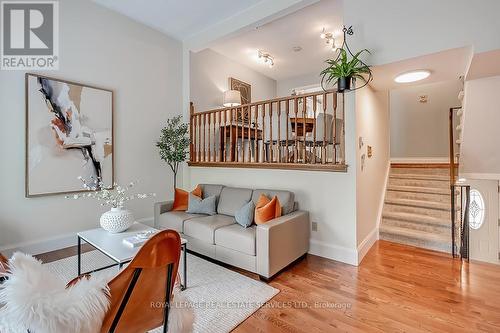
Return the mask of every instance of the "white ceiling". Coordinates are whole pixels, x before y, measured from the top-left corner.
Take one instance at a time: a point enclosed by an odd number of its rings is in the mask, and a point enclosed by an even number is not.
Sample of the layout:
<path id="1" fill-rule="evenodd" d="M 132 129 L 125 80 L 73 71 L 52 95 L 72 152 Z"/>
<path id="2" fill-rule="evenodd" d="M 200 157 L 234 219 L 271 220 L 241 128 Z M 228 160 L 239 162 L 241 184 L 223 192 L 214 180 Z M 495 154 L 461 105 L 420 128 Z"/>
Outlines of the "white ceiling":
<path id="1" fill-rule="evenodd" d="M 471 47 L 464 47 L 444 51 L 428 55 L 413 58 L 384 65 L 376 66 L 372 67 L 374 80 L 370 85 L 377 90 L 389 90 L 414 85 L 453 80 L 457 80 L 466 73 L 471 58 L 472 52 Z M 426 79 L 412 83 L 408 83 L 402 84 L 394 82 L 394 78 L 401 73 L 420 69 L 425 69 L 431 71 L 431 75 Z"/>
<path id="2" fill-rule="evenodd" d="M 251 31 L 242 33 L 224 40 L 220 40 L 210 45 L 211 49 L 235 61 L 245 65 L 275 80 L 280 80 L 292 77 L 316 72 L 319 74 L 324 66 L 324 61 L 333 55 L 331 48 L 326 45 L 325 41 L 319 37 L 323 27 L 330 31 L 340 31 L 342 27 L 342 0 L 323 0 L 259 27 Z M 274 57 L 275 65 L 271 68 L 259 62 L 256 54 L 259 49 L 269 53 Z M 295 46 L 303 47 L 299 53 L 292 50 Z"/>
<path id="3" fill-rule="evenodd" d="M 149 0 L 145 1 L 137 0 L 92 0 L 95 2 L 173 37 L 178 39 L 183 40 L 192 36 L 223 20 L 235 15 L 261 2 L 261 0 Z"/>
<path id="4" fill-rule="evenodd" d="M 468 80 L 472 80 L 487 77 L 500 75 L 500 49 L 491 51 L 475 54 L 473 58 L 468 72 L 466 78 Z"/>

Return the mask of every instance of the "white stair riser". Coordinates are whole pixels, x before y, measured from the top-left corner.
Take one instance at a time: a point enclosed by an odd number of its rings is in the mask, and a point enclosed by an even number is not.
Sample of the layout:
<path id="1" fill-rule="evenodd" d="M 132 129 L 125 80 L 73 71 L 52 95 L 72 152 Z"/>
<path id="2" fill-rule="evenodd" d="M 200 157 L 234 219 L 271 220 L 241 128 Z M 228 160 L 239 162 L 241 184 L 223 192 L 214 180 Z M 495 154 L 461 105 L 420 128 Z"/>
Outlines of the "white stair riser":
<path id="1" fill-rule="evenodd" d="M 448 168 L 391 168 L 391 173 L 394 174 L 422 174 L 441 175 L 445 175 L 449 176 L 450 173 Z"/>
<path id="2" fill-rule="evenodd" d="M 398 235 L 389 234 L 382 232 L 380 234 L 380 239 L 408 245 L 425 248 L 442 252 L 451 253 L 451 243 L 444 244 L 439 242 L 425 241 L 418 239 L 407 237 L 401 237 Z"/>
<path id="3" fill-rule="evenodd" d="M 427 200 L 417 200 L 397 198 L 392 198 L 386 197 L 385 202 L 386 204 L 403 205 L 414 207 L 418 207 L 448 211 L 450 210 L 450 203 L 433 201 Z"/>
<path id="4" fill-rule="evenodd" d="M 395 204 L 390 204 L 386 203 L 384 207 L 384 212 L 399 212 L 406 213 L 417 214 L 425 216 L 429 216 L 447 220 L 451 220 L 451 215 L 449 211 L 435 209 L 411 206 Z"/>
<path id="5" fill-rule="evenodd" d="M 404 199 L 419 200 L 439 202 L 446 203 L 450 203 L 450 196 L 442 194 L 433 194 L 414 192 L 397 191 L 393 191 L 389 190 L 386 194 L 386 198 L 392 198 L 396 199 L 399 198 Z"/>
<path id="6" fill-rule="evenodd" d="M 410 221 L 399 220 L 388 218 L 383 218 L 384 225 L 391 226 L 399 227 L 413 230 L 420 231 L 430 232 L 434 234 L 447 235 L 451 235 L 451 227 L 449 226 L 432 225 L 430 224 L 418 223 Z"/>
<path id="7" fill-rule="evenodd" d="M 424 187 L 429 188 L 433 188 L 450 189 L 450 185 L 449 181 L 429 180 L 410 179 L 400 178 L 396 178 L 392 177 L 388 180 L 390 185 L 401 186 Z"/>

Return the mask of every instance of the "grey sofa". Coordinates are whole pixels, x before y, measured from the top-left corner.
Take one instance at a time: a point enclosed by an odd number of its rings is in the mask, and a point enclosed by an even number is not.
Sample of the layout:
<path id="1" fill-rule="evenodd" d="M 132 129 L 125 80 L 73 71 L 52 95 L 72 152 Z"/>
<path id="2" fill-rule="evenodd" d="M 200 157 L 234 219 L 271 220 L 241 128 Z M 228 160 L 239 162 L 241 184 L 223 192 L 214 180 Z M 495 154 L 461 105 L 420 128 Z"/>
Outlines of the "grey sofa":
<path id="1" fill-rule="evenodd" d="M 310 225 L 308 212 L 297 210 L 293 192 L 287 191 L 238 188 L 209 184 L 202 184 L 203 197 L 215 195 L 217 199 L 217 214 L 212 216 L 196 214 L 191 214 L 181 211 L 171 211 L 173 201 L 159 202 L 155 204 L 154 219 L 155 227 L 159 229 L 172 229 L 178 231 L 182 237 L 188 240 L 187 249 L 225 263 L 259 274 L 263 279 L 268 279 L 308 251 L 309 247 Z M 277 196 L 282 206 L 282 216 L 261 225 L 255 225 L 245 228 L 236 223 L 234 216 L 238 209 L 251 200 L 256 203 L 262 192 L 270 197 Z"/>

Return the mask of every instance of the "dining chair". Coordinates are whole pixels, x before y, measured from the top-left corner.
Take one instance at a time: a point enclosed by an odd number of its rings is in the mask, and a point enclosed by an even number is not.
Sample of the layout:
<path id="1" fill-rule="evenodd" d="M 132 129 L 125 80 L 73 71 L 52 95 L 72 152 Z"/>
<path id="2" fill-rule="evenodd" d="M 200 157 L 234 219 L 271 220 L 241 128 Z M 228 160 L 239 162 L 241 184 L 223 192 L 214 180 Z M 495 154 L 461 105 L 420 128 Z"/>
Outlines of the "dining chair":
<path id="1" fill-rule="evenodd" d="M 275 109 L 272 116 L 272 134 L 269 124 L 269 117 L 266 118 L 265 131 L 265 160 L 269 163 L 271 159 L 270 152 L 271 144 L 272 142 L 273 154 L 275 150 L 278 154 L 273 156 L 273 160 L 277 160 L 278 162 L 282 162 L 286 155 L 286 150 L 289 150 L 294 145 L 295 137 L 290 120 L 287 116 L 286 112 L 282 111 L 279 117 Z"/>
<path id="2" fill-rule="evenodd" d="M 319 113 L 316 118 L 314 130 L 316 134 L 314 138 L 314 133 L 306 133 L 305 143 L 309 150 L 309 155 L 313 158 L 322 160 L 323 159 L 329 159 L 328 155 L 327 148 L 333 144 L 333 134 L 334 136 L 333 127 L 333 115 L 326 113 Z M 340 145 L 340 142 L 338 142 L 338 138 L 340 138 L 340 132 L 342 128 L 342 119 L 336 118 L 336 135 L 337 139 L 334 145 Z M 313 150 L 313 146 L 320 147 L 320 151 L 316 151 L 315 155 Z"/>

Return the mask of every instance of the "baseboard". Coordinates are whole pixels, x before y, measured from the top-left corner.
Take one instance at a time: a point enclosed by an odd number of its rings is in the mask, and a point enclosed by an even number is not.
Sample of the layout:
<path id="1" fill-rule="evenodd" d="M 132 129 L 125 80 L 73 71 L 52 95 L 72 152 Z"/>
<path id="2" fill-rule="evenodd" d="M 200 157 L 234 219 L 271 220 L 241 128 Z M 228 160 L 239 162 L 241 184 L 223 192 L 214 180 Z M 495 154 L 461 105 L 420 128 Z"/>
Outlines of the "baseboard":
<path id="1" fill-rule="evenodd" d="M 350 249 L 348 248 L 330 244 L 321 241 L 315 240 L 310 240 L 310 248 L 308 253 L 311 254 L 330 259 L 356 266 L 358 265 L 358 259 L 357 261 L 358 254 L 356 250 Z"/>
<path id="2" fill-rule="evenodd" d="M 379 238 L 379 230 L 378 225 L 376 228 L 371 231 L 368 235 L 359 245 L 357 249 L 357 265 L 359 265 L 362 261 L 364 257 L 368 252 L 373 245 Z"/>
<path id="3" fill-rule="evenodd" d="M 399 163 L 403 164 L 408 163 L 408 164 L 413 163 L 449 163 L 450 161 L 449 157 L 410 157 L 406 158 L 391 158 L 390 161 L 391 163 L 395 163 L 395 164 Z"/>
<path id="4" fill-rule="evenodd" d="M 35 241 L 18 243 L 19 244 L 12 244 L 0 247 L 0 252 L 9 258 L 14 252 L 18 251 L 32 255 L 36 255 L 61 249 L 73 246 L 77 244 L 76 232 L 75 232 L 55 237 Z M 154 217 L 147 217 L 145 218 L 137 219 L 137 222 L 145 224 L 153 227 L 154 221 Z"/>
<path id="5" fill-rule="evenodd" d="M 6 257 L 10 257 L 13 253 L 17 251 L 33 255 L 49 252 L 73 246 L 77 244 L 76 233 L 67 234 L 47 239 L 8 245 L 0 248 L 0 252 L 2 252 Z"/>

